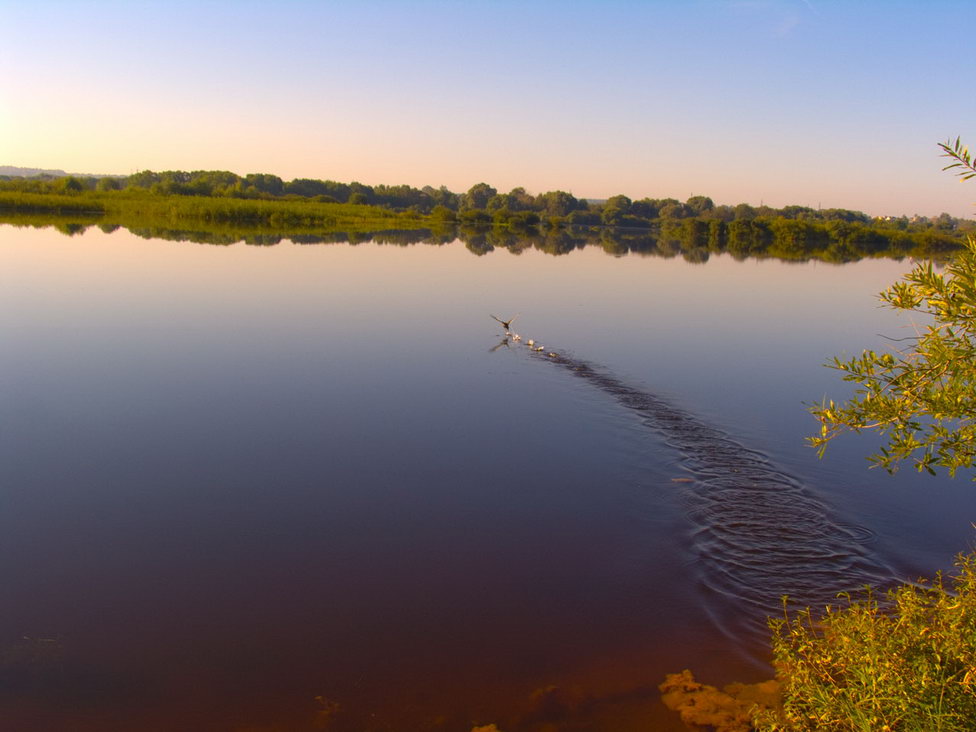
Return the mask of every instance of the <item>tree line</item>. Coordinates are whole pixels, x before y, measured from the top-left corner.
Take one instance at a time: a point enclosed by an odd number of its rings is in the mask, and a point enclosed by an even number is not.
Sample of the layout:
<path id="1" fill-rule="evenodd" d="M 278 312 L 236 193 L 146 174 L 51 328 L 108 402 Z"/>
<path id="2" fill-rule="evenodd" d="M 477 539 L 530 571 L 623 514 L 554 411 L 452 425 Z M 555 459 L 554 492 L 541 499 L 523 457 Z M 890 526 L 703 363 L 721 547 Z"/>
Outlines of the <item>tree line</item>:
<path id="1" fill-rule="evenodd" d="M 261 200 L 302 201 L 364 205 L 462 223 L 531 226 L 547 223 L 594 227 L 650 228 L 681 220 L 715 221 L 725 223 L 780 219 L 836 226 L 858 224 L 910 232 L 928 230 L 945 233 L 974 231 L 974 222 L 943 213 L 934 217 L 908 216 L 873 218 L 860 211 L 837 208 L 819 209 L 795 205 L 778 208 L 762 205 L 716 205 L 710 197 L 696 194 L 683 201 L 673 198 L 645 198 L 634 200 L 620 193 L 604 201 L 584 200 L 560 189 L 532 195 L 521 186 L 504 193 L 481 181 L 462 193 L 451 192 L 445 186 L 416 188 L 408 185 L 371 185 L 304 178 L 287 181 L 273 174 L 253 173 L 242 176 L 228 171 L 145 171 L 125 177 L 38 176 L 29 178 L 0 177 L 0 190 L 50 194 L 125 191 L 158 195 Z"/>

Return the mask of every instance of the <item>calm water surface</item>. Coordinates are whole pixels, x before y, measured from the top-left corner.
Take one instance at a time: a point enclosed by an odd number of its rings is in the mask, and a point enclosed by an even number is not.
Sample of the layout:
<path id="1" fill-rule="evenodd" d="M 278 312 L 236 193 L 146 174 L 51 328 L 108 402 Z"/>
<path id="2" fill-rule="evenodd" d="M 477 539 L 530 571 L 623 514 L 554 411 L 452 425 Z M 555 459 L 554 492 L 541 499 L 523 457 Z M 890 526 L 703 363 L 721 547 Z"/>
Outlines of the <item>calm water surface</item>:
<path id="1" fill-rule="evenodd" d="M 819 463 L 802 440 L 815 427 L 802 403 L 847 393 L 824 359 L 879 343 L 877 332 L 899 335 L 906 322 L 878 308 L 874 294 L 909 268 L 908 262 L 868 261 L 843 266 L 713 258 L 703 265 L 672 259 L 609 256 L 594 248 L 555 258 L 534 250 L 475 257 L 462 246 L 295 245 L 219 247 L 89 231 L 80 237 L 0 226 L 0 717 L 16 730 L 463 730 L 495 720 L 505 730 L 532 729 L 549 720 L 562 730 L 674 729 L 654 690 L 665 673 L 690 667 L 712 684 L 769 677 L 762 625 L 784 591 L 813 604 L 865 582 L 932 574 L 973 544 L 976 495 L 969 482 L 866 470 L 872 437 L 848 438 Z M 536 355 L 504 338 L 489 314 L 518 316 L 516 330 L 559 356 Z"/>

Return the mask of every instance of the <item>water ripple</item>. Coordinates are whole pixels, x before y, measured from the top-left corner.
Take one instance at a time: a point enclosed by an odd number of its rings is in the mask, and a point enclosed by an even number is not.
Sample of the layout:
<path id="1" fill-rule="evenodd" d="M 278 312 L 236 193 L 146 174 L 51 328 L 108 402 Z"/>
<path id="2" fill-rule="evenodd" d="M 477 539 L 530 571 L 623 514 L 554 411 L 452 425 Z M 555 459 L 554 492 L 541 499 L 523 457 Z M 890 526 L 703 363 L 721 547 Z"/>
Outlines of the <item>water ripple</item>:
<path id="1" fill-rule="evenodd" d="M 890 582 L 894 573 L 867 550 L 875 535 L 868 529 L 838 521 L 828 505 L 806 484 L 772 464 L 767 456 L 740 443 L 729 434 L 654 395 L 626 384 L 611 374 L 566 354 L 537 355 L 613 397 L 620 405 L 639 414 L 643 425 L 659 434 L 665 443 L 678 452 L 691 479 L 675 484 L 684 492 L 692 525 L 691 540 L 700 579 L 705 589 L 730 600 L 728 610 L 709 604 L 707 610 L 724 632 L 740 641 L 743 633 L 765 633 L 766 617 L 781 612 L 783 595 L 788 595 L 792 606 L 822 606 L 836 601 L 837 593 Z"/>

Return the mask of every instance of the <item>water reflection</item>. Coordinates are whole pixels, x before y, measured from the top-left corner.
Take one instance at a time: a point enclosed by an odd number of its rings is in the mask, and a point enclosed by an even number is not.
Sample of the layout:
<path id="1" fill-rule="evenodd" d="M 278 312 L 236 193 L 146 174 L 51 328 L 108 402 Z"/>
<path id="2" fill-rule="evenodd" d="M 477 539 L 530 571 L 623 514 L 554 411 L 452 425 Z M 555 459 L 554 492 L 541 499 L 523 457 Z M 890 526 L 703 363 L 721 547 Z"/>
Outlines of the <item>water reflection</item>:
<path id="1" fill-rule="evenodd" d="M 821 360 L 881 330 L 871 296 L 904 267 L 878 260 L 845 267 L 749 262 L 657 238 L 650 256 L 636 256 L 652 239 L 543 230 L 513 239 L 511 232 L 469 230 L 465 242 L 501 253 L 477 258 L 449 232 L 386 232 L 349 245 L 324 232 L 225 232 L 227 244 L 250 236 L 255 246 L 194 246 L 139 237 L 101 221 L 77 221 L 62 230 L 0 227 L 0 579 L 0 718 L 17 732 L 149 730 L 311 729 L 326 716 L 334 730 L 469 730 L 474 721 L 510 731 L 669 729 L 653 688 L 666 673 L 690 666 L 710 683 L 757 680 L 770 672 L 758 628 L 794 564 L 803 599 L 906 563 L 930 573 L 965 544 L 976 509 L 969 486 L 960 495 L 862 475 L 861 455 L 820 466 L 801 444 L 809 422 L 800 402 L 836 385 Z M 487 316 L 517 313 L 519 324 L 563 347 L 564 360 L 537 363 Z M 194 232 L 166 230 L 180 241 Z"/>
<path id="2" fill-rule="evenodd" d="M 713 254 L 726 253 L 737 259 L 775 259 L 800 262 L 815 260 L 843 264 L 866 258 L 928 258 L 939 260 L 952 253 L 943 242 L 934 241 L 920 244 L 900 242 L 814 240 L 806 242 L 781 241 L 765 236 L 709 237 L 708 227 L 665 228 L 657 232 L 641 229 L 610 228 L 530 227 L 511 228 L 486 226 L 450 225 L 426 229 L 358 231 L 311 231 L 267 230 L 214 224 L 204 228 L 175 228 L 160 226 L 130 227 L 129 231 L 140 238 L 180 241 L 226 246 L 243 242 L 252 246 L 273 246 L 285 241 L 307 245 L 376 243 L 395 246 L 442 245 L 461 239 L 468 251 L 479 257 L 500 249 L 516 255 L 530 248 L 556 257 L 587 247 L 596 247 L 615 257 L 632 254 L 665 258 L 681 257 L 692 264 L 706 263 Z M 94 226 L 105 232 L 116 231 L 120 226 L 89 217 L 76 217 L 4 214 L 0 222 L 20 226 L 51 227 L 68 236 L 75 236 Z"/>

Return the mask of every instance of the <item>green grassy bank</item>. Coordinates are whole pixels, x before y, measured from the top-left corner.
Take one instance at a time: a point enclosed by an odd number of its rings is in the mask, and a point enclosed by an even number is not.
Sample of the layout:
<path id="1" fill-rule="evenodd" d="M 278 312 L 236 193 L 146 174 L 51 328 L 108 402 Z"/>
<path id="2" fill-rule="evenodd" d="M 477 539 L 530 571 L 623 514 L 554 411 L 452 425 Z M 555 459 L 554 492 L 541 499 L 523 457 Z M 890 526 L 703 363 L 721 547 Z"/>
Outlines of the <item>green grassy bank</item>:
<path id="1" fill-rule="evenodd" d="M 252 228 L 280 229 L 285 228 L 406 228 L 423 226 L 429 217 L 367 205 L 320 202 L 313 200 L 254 200 L 218 197 L 167 195 L 125 190 L 121 191 L 87 191 L 72 193 L 36 193 L 17 191 L 0 191 L 0 213 L 11 214 L 96 215 L 129 228 L 157 225 L 178 225 L 192 223 L 227 225 L 235 224 Z"/>

